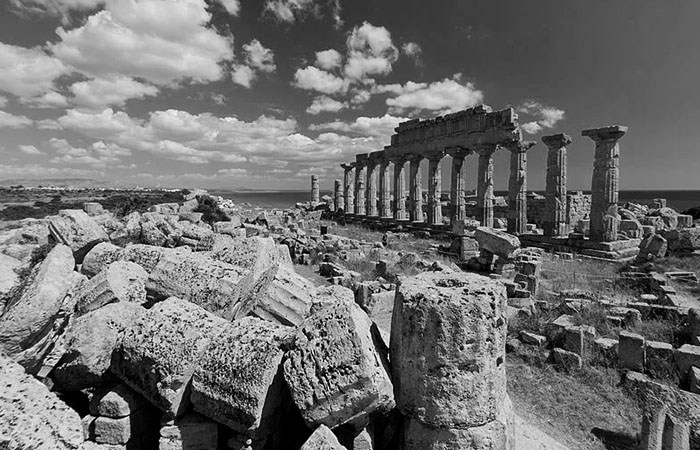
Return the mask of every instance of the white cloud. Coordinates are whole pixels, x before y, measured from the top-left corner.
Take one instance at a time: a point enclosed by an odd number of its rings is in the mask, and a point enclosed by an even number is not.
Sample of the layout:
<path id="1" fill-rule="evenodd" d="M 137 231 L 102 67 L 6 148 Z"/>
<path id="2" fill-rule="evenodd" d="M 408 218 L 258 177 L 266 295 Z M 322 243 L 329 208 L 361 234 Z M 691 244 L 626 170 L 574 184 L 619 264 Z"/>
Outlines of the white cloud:
<path id="1" fill-rule="evenodd" d="M 250 88 L 253 82 L 257 79 L 258 73 L 264 73 L 268 74 L 272 73 L 276 70 L 276 66 L 274 62 L 274 54 L 271 49 L 265 48 L 256 38 L 243 46 L 243 50 L 246 56 L 245 60 L 245 64 L 238 64 L 234 65 L 232 73 L 232 80 L 237 84 Z"/>
<path id="2" fill-rule="evenodd" d="M 365 103 L 369 101 L 372 95 L 369 90 L 361 89 L 354 89 L 352 98 L 350 100 L 351 103 L 355 105 L 360 105 Z"/>
<path id="3" fill-rule="evenodd" d="M 29 99 L 42 96 L 53 89 L 53 80 L 69 70 L 60 61 L 48 55 L 39 48 L 25 48 L 7 44 L 0 42 L 0 90 L 13 94 L 24 99 Z"/>
<path id="4" fill-rule="evenodd" d="M 311 105 L 307 108 L 306 112 L 312 115 L 316 115 L 322 112 L 337 112 L 348 107 L 347 103 L 340 102 L 329 97 L 325 96 L 319 96 L 314 99 Z"/>
<path id="5" fill-rule="evenodd" d="M 0 95 L 0 108 L 3 108 L 7 106 L 8 102 L 8 101 L 7 97 Z"/>
<path id="6" fill-rule="evenodd" d="M 302 22 L 308 17 L 313 17 L 320 19 L 327 15 L 331 17 L 337 29 L 342 26 L 343 22 L 340 16 L 341 9 L 339 0 L 266 0 L 264 8 L 264 14 L 268 15 L 277 21 L 292 24 L 298 21 Z"/>
<path id="7" fill-rule="evenodd" d="M 379 93 L 387 93 L 391 96 L 386 101 L 390 111 L 400 113 L 407 111 L 416 111 L 425 110 L 442 114 L 456 111 L 475 106 L 483 102 L 483 92 L 477 89 L 472 82 L 461 82 L 461 74 L 455 74 L 452 79 L 446 78 L 440 81 L 429 83 L 416 83 L 410 81 L 403 85 L 398 84 L 377 86 L 375 90 Z"/>
<path id="8" fill-rule="evenodd" d="M 20 102 L 33 108 L 46 109 L 64 108 L 69 106 L 69 101 L 65 96 L 55 91 L 50 91 L 37 97 L 29 98 L 20 98 Z"/>
<path id="9" fill-rule="evenodd" d="M 238 0 L 217 0 L 226 10 L 229 14 L 233 16 L 237 16 L 240 10 L 240 1 Z"/>
<path id="10" fill-rule="evenodd" d="M 346 77 L 358 81 L 367 82 L 370 76 L 379 75 L 386 75 L 391 72 L 393 63 L 398 59 L 398 49 L 394 46 L 389 31 L 384 27 L 377 27 L 365 21 L 361 26 L 354 28 L 347 38 L 348 57 L 344 70 Z"/>
<path id="11" fill-rule="evenodd" d="M 337 51 L 333 49 L 329 49 L 322 51 L 316 52 L 316 60 L 315 65 L 325 70 L 331 70 L 340 67 L 342 60 L 342 55 Z"/>
<path id="12" fill-rule="evenodd" d="M 10 165 L 0 164 L 0 177 L 5 178 L 31 178 L 44 179 L 48 177 L 103 177 L 106 173 L 101 170 L 71 168 L 63 167 L 61 168 L 43 165 Z"/>
<path id="13" fill-rule="evenodd" d="M 255 78 L 255 74 L 252 68 L 244 65 L 235 65 L 231 73 L 232 81 L 236 84 L 243 86 L 250 89 Z"/>
<path id="14" fill-rule="evenodd" d="M 10 0 L 10 3 L 20 11 L 33 14 L 39 14 L 57 16 L 62 18 L 64 22 L 68 22 L 70 18 L 69 12 L 74 10 L 81 11 L 89 11 L 101 6 L 107 1 L 105 0 Z"/>
<path id="15" fill-rule="evenodd" d="M 36 147 L 32 145 L 19 145 L 18 147 L 23 153 L 31 155 L 43 155 L 44 153 L 42 152 Z"/>
<path id="16" fill-rule="evenodd" d="M 140 99 L 146 96 L 155 96 L 160 91 L 157 87 L 139 82 L 129 77 L 117 76 L 112 78 L 98 78 L 87 81 L 76 82 L 69 88 L 74 96 L 73 101 L 75 104 L 92 108 L 103 108 L 110 105 L 121 106 L 129 99 Z"/>
<path id="17" fill-rule="evenodd" d="M 33 121 L 25 116 L 20 116 L 5 112 L 6 111 L 0 111 L 0 128 L 12 128 L 16 129 L 23 128 L 33 125 Z"/>
<path id="18" fill-rule="evenodd" d="M 124 112 L 114 112 L 110 107 L 98 113 L 80 111 L 73 109 L 67 110 L 65 115 L 61 117 L 57 120 L 60 125 L 63 129 L 78 131 L 95 137 L 108 136 L 124 132 L 138 125 L 137 123 Z"/>
<path id="19" fill-rule="evenodd" d="M 58 155 L 54 157 L 49 162 L 56 163 L 79 165 L 87 165 L 104 168 L 108 166 L 113 166 L 121 163 L 121 156 L 131 156 L 131 151 L 116 144 L 112 143 L 105 143 L 102 141 L 95 142 L 85 148 L 72 146 L 66 139 L 51 138 L 47 145 Z"/>
<path id="20" fill-rule="evenodd" d="M 516 108 L 518 112 L 530 118 L 535 119 L 521 125 L 522 130 L 529 134 L 535 134 L 541 131 L 545 128 L 553 128 L 559 122 L 565 118 L 565 111 L 554 107 L 543 105 L 542 103 L 532 100 L 527 100 Z"/>
<path id="21" fill-rule="evenodd" d="M 352 122 L 337 121 L 311 125 L 308 129 L 315 130 L 330 130 L 340 132 L 349 133 L 380 138 L 387 140 L 390 138 L 398 124 L 409 119 L 406 118 L 393 116 L 388 114 L 381 117 L 358 117 Z"/>
<path id="22" fill-rule="evenodd" d="M 334 94 L 342 92 L 346 89 L 346 85 L 343 79 L 336 76 L 330 73 L 312 66 L 309 66 L 302 69 L 297 69 L 294 76 L 294 85 L 302 89 L 316 91 L 325 94 Z"/>
<path id="23" fill-rule="evenodd" d="M 172 85 L 187 80 L 203 83 L 221 79 L 223 73 L 220 62 L 233 59 L 233 52 L 230 38 L 220 35 L 213 29 L 208 27 L 211 16 L 206 7 L 204 0 L 134 0 L 128 1 L 108 1 L 105 9 L 89 17 L 82 26 L 68 30 L 60 27 L 57 31 L 60 41 L 49 47 L 60 61 L 91 77 L 104 78 L 119 76 L 143 79 L 157 85 Z"/>
<path id="24" fill-rule="evenodd" d="M 402 45 L 402 50 L 405 55 L 413 59 L 417 65 L 422 65 L 421 59 L 422 53 L 422 49 L 420 45 L 414 42 L 408 42 Z"/>

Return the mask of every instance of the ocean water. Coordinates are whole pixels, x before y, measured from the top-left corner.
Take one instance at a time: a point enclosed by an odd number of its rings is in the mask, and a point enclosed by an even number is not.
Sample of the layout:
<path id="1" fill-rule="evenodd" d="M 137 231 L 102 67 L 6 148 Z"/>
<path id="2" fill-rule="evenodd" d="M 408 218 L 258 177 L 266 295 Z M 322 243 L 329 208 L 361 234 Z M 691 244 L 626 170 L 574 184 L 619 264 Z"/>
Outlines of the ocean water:
<path id="1" fill-rule="evenodd" d="M 212 190 L 212 194 L 230 199 L 237 203 L 247 203 L 269 209 L 281 209 L 288 208 L 299 202 L 305 202 L 310 200 L 310 191 L 250 191 L 240 192 L 228 190 Z M 693 207 L 700 206 L 700 191 L 683 190 L 663 191 L 633 190 L 622 190 L 620 194 L 620 203 L 630 202 L 641 203 L 648 202 L 656 198 L 666 198 L 669 206 L 681 212 Z M 321 190 L 320 195 L 332 195 L 332 192 Z M 497 196 L 506 196 L 507 192 L 496 191 Z M 534 191 L 541 194 L 545 193 L 540 191 Z"/>

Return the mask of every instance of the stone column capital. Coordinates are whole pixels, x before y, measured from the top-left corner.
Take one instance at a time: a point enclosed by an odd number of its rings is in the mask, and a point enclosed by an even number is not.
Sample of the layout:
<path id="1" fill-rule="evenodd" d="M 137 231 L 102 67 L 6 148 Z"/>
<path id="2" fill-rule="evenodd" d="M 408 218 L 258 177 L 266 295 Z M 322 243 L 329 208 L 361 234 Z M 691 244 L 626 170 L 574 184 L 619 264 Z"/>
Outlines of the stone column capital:
<path id="1" fill-rule="evenodd" d="M 346 171 L 349 171 L 354 169 L 355 167 L 355 163 L 351 163 L 347 164 L 343 164 L 339 165 Z"/>
<path id="2" fill-rule="evenodd" d="M 387 160 L 396 165 L 397 164 L 406 164 L 404 163 L 408 160 L 405 156 L 401 155 L 399 156 L 392 156 L 388 158 L 389 159 Z"/>
<path id="3" fill-rule="evenodd" d="M 628 127 L 616 125 L 599 128 L 583 130 L 581 134 L 585 137 L 589 137 L 597 143 L 615 143 L 626 134 Z"/>
<path id="4" fill-rule="evenodd" d="M 497 149 L 498 146 L 495 144 L 480 144 L 482 145 L 475 146 L 472 150 L 480 156 L 490 156 L 494 154 Z"/>
<path id="5" fill-rule="evenodd" d="M 410 162 L 414 162 L 416 161 L 420 162 L 423 158 L 424 160 L 424 155 L 416 154 L 408 154 L 410 155 L 405 155 L 405 159 Z"/>
<path id="6" fill-rule="evenodd" d="M 524 153 L 537 144 L 535 141 L 512 141 L 504 144 L 504 148 L 512 153 Z"/>
<path id="7" fill-rule="evenodd" d="M 434 152 L 427 153 L 424 155 L 427 160 L 434 162 L 438 162 L 443 159 L 445 155 L 445 151 L 432 151 Z"/>
<path id="8" fill-rule="evenodd" d="M 558 134 L 543 136 L 541 139 L 542 141 L 549 149 L 556 150 L 567 146 L 573 142 L 572 138 L 568 135 L 563 133 Z"/>
<path id="9" fill-rule="evenodd" d="M 473 150 L 465 148 L 459 147 L 454 147 L 446 150 L 447 154 L 454 158 L 464 158 L 473 153 Z"/>

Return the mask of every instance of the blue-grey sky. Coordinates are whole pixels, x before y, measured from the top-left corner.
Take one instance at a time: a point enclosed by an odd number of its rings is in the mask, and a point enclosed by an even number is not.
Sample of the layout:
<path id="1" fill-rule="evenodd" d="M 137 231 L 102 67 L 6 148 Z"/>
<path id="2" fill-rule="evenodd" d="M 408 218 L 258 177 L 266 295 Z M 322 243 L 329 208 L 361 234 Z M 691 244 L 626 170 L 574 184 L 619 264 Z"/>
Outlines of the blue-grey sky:
<path id="1" fill-rule="evenodd" d="M 500 2 L 467 0 L 404 1 L 351 0 L 2 0 L 0 10 L 0 178 L 90 178 L 118 184 L 306 189 L 312 172 L 320 175 L 325 190 L 342 174 L 338 164 L 355 159 L 354 154 L 382 149 L 398 122 L 415 117 L 425 118 L 485 103 L 496 109 L 516 107 L 526 139 L 539 141 L 542 135 L 565 131 L 575 139 L 569 150 L 569 189 L 590 189 L 594 143 L 580 136 L 581 129 L 614 124 L 627 125 L 630 130 L 621 142 L 621 181 L 623 189 L 700 189 L 700 139 L 696 130 L 700 121 L 700 53 L 696 50 L 700 40 L 700 1 L 688 0 L 670 2 L 630 0 L 505 0 Z M 529 188 L 543 189 L 546 148 L 540 143 L 529 151 Z M 508 155 L 496 156 L 496 189 L 507 186 Z M 474 187 L 476 158 L 468 160 L 467 187 Z M 447 160 L 443 172 L 448 187 Z"/>

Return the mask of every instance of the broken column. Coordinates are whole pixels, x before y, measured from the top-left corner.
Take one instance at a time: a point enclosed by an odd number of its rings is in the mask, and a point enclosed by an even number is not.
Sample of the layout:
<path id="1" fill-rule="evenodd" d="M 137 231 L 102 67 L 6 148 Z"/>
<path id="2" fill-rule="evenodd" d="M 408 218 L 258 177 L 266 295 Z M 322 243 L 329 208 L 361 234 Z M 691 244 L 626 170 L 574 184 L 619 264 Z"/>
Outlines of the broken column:
<path id="1" fill-rule="evenodd" d="M 345 202 L 342 181 L 335 179 L 334 182 L 334 205 L 335 205 L 334 209 L 336 212 L 341 210 L 345 212 Z"/>
<path id="2" fill-rule="evenodd" d="M 511 152 L 510 163 L 507 228 L 508 232 L 518 234 L 522 234 L 526 232 L 527 224 L 527 151 L 537 143 L 530 141 L 520 142 L 519 140 L 506 144 L 506 148 Z"/>
<path id="3" fill-rule="evenodd" d="M 400 448 L 407 450 L 455 449 L 460 448 L 502 450 L 513 448 L 512 409 L 506 393 L 505 359 L 506 317 L 506 295 L 504 286 L 483 276 L 467 273 L 426 272 L 403 280 L 397 292 L 392 322 L 391 357 L 397 407 L 404 416 L 404 428 Z"/>
<path id="4" fill-rule="evenodd" d="M 496 145 L 486 144 L 474 149 L 479 156 L 477 186 L 477 201 L 478 219 L 482 226 L 493 227 L 494 211 L 494 192 L 493 169 L 493 155 L 496 150 Z"/>
<path id="5" fill-rule="evenodd" d="M 347 211 L 345 212 L 352 214 L 355 210 L 355 198 L 354 194 L 355 188 L 353 185 L 353 178 L 354 164 L 342 164 L 341 166 L 344 170 L 344 181 L 345 203 Z"/>
<path id="6" fill-rule="evenodd" d="M 365 183 L 367 156 L 367 154 L 356 155 L 355 172 L 355 215 L 366 215 Z"/>
<path id="7" fill-rule="evenodd" d="M 377 165 L 376 161 L 369 159 L 367 166 L 367 183 L 366 212 L 367 216 L 375 217 L 378 216 L 377 205 L 377 179 L 376 174 Z"/>
<path id="8" fill-rule="evenodd" d="M 590 218 L 590 240 L 600 242 L 610 242 L 616 240 L 620 218 L 617 204 L 619 196 L 619 147 L 618 140 L 624 136 L 627 131 L 627 127 L 615 125 L 602 128 L 583 130 L 581 135 L 590 137 L 596 144 L 593 176 L 592 177 L 592 192 Z"/>
<path id="9" fill-rule="evenodd" d="M 318 203 L 320 200 L 319 182 L 318 177 L 317 175 L 311 175 L 311 199 L 312 203 Z"/>
<path id="10" fill-rule="evenodd" d="M 385 159 L 380 162 L 378 176 L 379 180 L 379 214 L 381 218 L 392 218 L 391 207 L 390 178 L 388 168 L 390 161 Z"/>
<path id="11" fill-rule="evenodd" d="M 567 178 L 567 153 L 566 146 L 572 142 L 571 136 L 562 133 L 543 137 L 542 138 L 543 143 L 548 147 L 546 177 L 545 211 L 545 217 L 543 225 L 545 236 L 566 236 L 568 231 L 567 208 L 567 190 L 566 186 Z"/>
<path id="12" fill-rule="evenodd" d="M 423 222 L 422 199 L 422 184 L 420 168 L 420 163 L 423 157 L 419 155 L 411 155 L 408 159 L 410 163 L 409 184 L 410 185 L 409 198 L 410 210 L 409 215 L 411 222 Z"/>
<path id="13" fill-rule="evenodd" d="M 431 225 L 442 225 L 441 198 L 441 180 L 442 176 L 441 171 L 441 161 L 444 153 L 440 151 L 441 152 L 428 154 L 429 165 L 428 170 L 428 191 L 429 189 L 428 200 L 429 204 L 428 211 L 428 223 Z"/>
<path id="14" fill-rule="evenodd" d="M 406 160 L 402 158 L 393 159 L 394 169 L 394 219 L 398 221 L 403 221 L 407 219 L 405 198 L 406 198 L 405 167 Z"/>
<path id="15" fill-rule="evenodd" d="M 465 149 L 458 148 L 447 152 L 452 158 L 451 189 L 450 202 L 451 200 L 450 215 L 450 222 L 452 226 L 457 222 L 462 221 L 466 219 L 465 202 L 465 182 L 462 173 L 465 157 L 472 152 Z"/>

